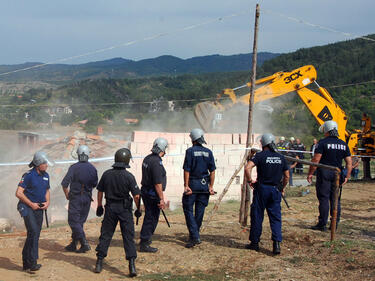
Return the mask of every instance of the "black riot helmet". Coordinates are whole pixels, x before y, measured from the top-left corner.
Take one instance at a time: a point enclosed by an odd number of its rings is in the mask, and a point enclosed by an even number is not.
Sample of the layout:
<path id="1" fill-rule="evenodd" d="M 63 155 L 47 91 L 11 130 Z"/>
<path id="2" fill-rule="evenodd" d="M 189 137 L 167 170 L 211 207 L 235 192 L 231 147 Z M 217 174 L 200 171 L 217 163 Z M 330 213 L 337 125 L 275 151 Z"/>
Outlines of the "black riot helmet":
<path id="1" fill-rule="evenodd" d="M 131 157 L 132 159 L 131 151 L 127 148 L 122 148 L 118 150 L 117 150 L 114 157 L 115 162 L 112 166 L 112 167 L 117 168 L 130 168 L 129 164 Z"/>

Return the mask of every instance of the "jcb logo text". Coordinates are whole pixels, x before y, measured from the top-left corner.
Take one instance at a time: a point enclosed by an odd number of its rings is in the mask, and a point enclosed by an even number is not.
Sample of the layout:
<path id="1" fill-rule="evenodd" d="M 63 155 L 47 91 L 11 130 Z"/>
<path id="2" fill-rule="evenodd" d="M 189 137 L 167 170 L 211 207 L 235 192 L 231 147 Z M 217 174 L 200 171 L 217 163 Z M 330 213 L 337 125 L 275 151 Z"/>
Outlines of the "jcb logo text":
<path id="1" fill-rule="evenodd" d="M 295 80 L 300 77 L 302 77 L 302 74 L 300 74 L 300 71 L 296 71 L 298 72 L 293 73 L 289 76 L 284 78 L 285 83 L 287 84 Z"/>

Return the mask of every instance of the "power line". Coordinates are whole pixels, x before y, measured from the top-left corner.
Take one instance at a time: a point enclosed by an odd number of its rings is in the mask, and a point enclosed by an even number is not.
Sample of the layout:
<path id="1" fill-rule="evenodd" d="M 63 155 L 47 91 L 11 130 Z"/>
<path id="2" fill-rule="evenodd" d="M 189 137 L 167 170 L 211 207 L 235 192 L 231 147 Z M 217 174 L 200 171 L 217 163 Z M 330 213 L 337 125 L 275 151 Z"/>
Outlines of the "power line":
<path id="1" fill-rule="evenodd" d="M 173 34 L 179 33 L 185 31 L 191 30 L 202 26 L 210 24 L 214 22 L 219 22 L 224 20 L 242 15 L 249 13 L 245 11 L 241 12 L 224 16 L 215 18 L 207 21 L 187 26 L 178 29 L 174 31 L 161 33 L 152 35 L 141 39 L 130 41 L 107 47 L 100 49 L 95 50 L 78 55 L 68 57 L 59 59 L 45 63 L 32 66 L 3 73 L 0 73 L 0 76 L 3 76 L 23 71 L 40 68 L 47 65 L 59 63 L 68 61 L 104 52 L 122 47 L 125 47 L 136 44 L 141 42 L 153 40 L 158 38 L 167 36 Z"/>
<path id="2" fill-rule="evenodd" d="M 355 37 L 366 40 L 370 41 L 375 42 L 375 39 L 365 36 L 359 36 L 351 33 L 339 31 L 332 28 L 308 22 L 302 19 L 295 18 L 281 13 L 266 9 L 264 11 L 267 13 L 273 14 L 286 19 L 312 27 L 320 29 L 331 32 L 336 33 L 343 35 L 347 37 Z"/>

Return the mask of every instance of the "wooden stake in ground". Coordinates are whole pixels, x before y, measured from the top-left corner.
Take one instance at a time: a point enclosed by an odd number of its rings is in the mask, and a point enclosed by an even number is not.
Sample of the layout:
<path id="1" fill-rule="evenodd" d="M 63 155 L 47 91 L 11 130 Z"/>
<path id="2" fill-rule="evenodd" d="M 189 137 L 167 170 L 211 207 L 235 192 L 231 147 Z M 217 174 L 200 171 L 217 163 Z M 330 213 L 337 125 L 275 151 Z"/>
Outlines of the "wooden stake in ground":
<path id="1" fill-rule="evenodd" d="M 201 233 L 203 233 L 206 227 L 207 227 L 211 220 L 213 216 L 216 212 L 223 198 L 229 189 L 230 186 L 237 175 L 244 166 L 247 161 L 248 156 L 246 152 L 241 163 L 239 167 L 237 168 L 227 184 L 224 189 L 220 195 L 213 208 L 208 218 L 205 222 L 201 229 Z"/>
<path id="2" fill-rule="evenodd" d="M 256 78 L 257 56 L 257 48 L 258 26 L 260 12 L 260 8 L 258 3 L 256 6 L 255 18 L 254 35 L 253 49 L 252 64 L 252 73 L 250 89 L 249 111 L 248 118 L 248 123 L 247 138 L 246 147 L 248 148 L 253 145 L 252 136 L 253 108 L 254 100 L 255 84 Z M 245 172 L 244 170 L 244 175 L 243 186 L 241 192 L 241 203 L 240 208 L 239 221 L 242 226 L 247 226 L 248 216 L 252 193 L 250 191 L 249 186 L 246 179 Z"/>

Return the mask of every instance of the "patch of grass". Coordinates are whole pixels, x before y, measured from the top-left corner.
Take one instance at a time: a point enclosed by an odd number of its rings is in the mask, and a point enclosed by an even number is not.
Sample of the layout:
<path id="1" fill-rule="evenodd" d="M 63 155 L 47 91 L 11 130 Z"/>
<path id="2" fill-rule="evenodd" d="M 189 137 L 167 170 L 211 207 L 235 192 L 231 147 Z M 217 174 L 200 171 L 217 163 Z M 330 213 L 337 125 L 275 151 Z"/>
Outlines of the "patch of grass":
<path id="1" fill-rule="evenodd" d="M 218 281 L 226 280 L 230 279 L 231 275 L 224 272 L 212 273 L 213 274 L 198 272 L 200 273 L 194 273 L 187 275 L 176 275 L 169 272 L 166 273 L 152 274 L 145 275 L 140 277 L 141 280 L 163 280 L 180 281 L 197 280 Z"/>
<path id="2" fill-rule="evenodd" d="M 303 258 L 299 256 L 293 256 L 292 258 L 288 259 L 289 262 L 293 264 L 299 265 L 303 263 Z"/>
<path id="3" fill-rule="evenodd" d="M 258 268 L 246 270 L 242 270 L 237 272 L 229 272 L 222 270 L 210 272 L 193 272 L 187 275 L 180 275 L 169 272 L 150 274 L 140 276 L 140 280 L 167 280 L 178 281 L 199 280 L 216 281 L 231 280 L 239 278 L 241 279 L 245 278 L 247 280 L 260 280 L 259 272 L 264 272 L 264 268 L 258 267 Z"/>
<path id="4" fill-rule="evenodd" d="M 353 257 L 348 257 L 347 259 L 346 257 L 346 262 L 349 263 L 354 263 L 355 262 L 355 258 Z"/>
<path id="5" fill-rule="evenodd" d="M 284 260 L 289 262 L 290 263 L 294 265 L 299 266 L 303 265 L 305 262 L 309 262 L 315 264 L 319 263 L 318 262 L 318 260 L 314 257 L 298 256 L 294 256 L 290 258 L 284 258 Z"/>
<path id="6" fill-rule="evenodd" d="M 352 249 L 354 248 L 358 248 L 359 247 L 359 243 L 356 241 L 352 240 L 338 239 L 340 240 L 330 241 L 324 242 L 324 244 L 323 245 L 328 248 L 331 248 L 332 250 L 331 252 L 334 254 L 342 254 L 346 253 Z"/>

